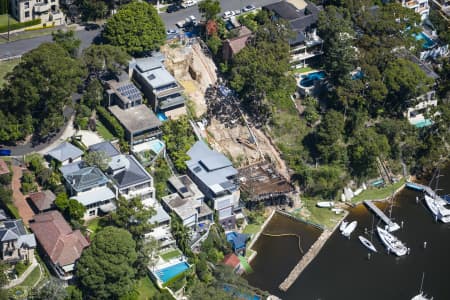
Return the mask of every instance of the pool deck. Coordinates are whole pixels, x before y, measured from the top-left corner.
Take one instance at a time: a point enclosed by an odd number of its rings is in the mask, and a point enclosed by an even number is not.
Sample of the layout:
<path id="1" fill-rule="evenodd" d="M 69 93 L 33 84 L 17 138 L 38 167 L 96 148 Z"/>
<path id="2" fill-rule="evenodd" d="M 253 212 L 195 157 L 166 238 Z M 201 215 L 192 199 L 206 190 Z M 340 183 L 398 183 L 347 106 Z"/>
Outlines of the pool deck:
<path id="1" fill-rule="evenodd" d="M 306 254 L 302 257 L 298 263 L 292 270 L 285 280 L 279 285 L 279 289 L 284 292 L 288 290 L 291 286 L 297 279 L 303 271 L 311 262 L 317 255 L 325 244 L 328 239 L 334 232 L 341 222 L 339 220 L 336 224 L 332 230 L 325 229 L 316 241 L 310 248 Z M 343 215 L 341 220 L 345 219 L 349 212 L 345 211 L 344 215 Z"/>

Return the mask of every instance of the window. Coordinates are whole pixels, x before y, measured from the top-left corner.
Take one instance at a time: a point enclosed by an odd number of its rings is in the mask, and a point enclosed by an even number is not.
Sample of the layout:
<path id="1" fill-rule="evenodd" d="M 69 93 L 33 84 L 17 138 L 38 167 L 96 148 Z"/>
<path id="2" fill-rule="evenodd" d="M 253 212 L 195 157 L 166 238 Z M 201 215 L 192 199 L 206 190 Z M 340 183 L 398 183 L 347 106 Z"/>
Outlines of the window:
<path id="1" fill-rule="evenodd" d="M 89 211 L 89 216 L 95 216 L 95 214 L 96 210 L 93 210 Z"/>
<path id="2" fill-rule="evenodd" d="M 25 18 L 26 18 L 30 17 L 30 13 L 31 12 L 27 11 L 25 13 Z"/>
<path id="3" fill-rule="evenodd" d="M 24 8 L 27 9 L 29 8 L 29 2 L 25 2 L 24 4 Z"/>

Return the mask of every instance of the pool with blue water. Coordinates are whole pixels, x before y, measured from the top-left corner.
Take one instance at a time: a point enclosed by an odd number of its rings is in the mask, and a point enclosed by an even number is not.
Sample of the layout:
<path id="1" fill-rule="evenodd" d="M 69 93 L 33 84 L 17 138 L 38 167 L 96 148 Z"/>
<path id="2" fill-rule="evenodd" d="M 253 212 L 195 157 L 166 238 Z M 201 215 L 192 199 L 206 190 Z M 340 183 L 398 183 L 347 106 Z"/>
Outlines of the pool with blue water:
<path id="1" fill-rule="evenodd" d="M 164 283 L 165 283 L 176 276 L 184 272 L 188 269 L 190 268 L 188 263 L 184 262 L 181 262 L 172 266 L 156 271 L 156 274 L 160 280 Z"/>
<path id="2" fill-rule="evenodd" d="M 424 49 L 428 49 L 432 48 L 435 44 L 435 42 L 423 32 L 418 33 L 420 34 L 415 35 L 415 39 L 418 41 L 422 41 L 423 42 L 422 46 Z"/>
<path id="3" fill-rule="evenodd" d="M 155 153 L 157 154 L 158 153 L 164 148 L 164 143 L 159 140 L 153 140 L 150 145 L 150 149 Z"/>
<path id="4" fill-rule="evenodd" d="M 313 86 L 315 81 L 325 78 L 325 72 L 322 71 L 310 73 L 308 75 L 304 75 L 300 78 L 302 78 L 300 81 L 300 85 L 305 87 L 309 87 Z"/>

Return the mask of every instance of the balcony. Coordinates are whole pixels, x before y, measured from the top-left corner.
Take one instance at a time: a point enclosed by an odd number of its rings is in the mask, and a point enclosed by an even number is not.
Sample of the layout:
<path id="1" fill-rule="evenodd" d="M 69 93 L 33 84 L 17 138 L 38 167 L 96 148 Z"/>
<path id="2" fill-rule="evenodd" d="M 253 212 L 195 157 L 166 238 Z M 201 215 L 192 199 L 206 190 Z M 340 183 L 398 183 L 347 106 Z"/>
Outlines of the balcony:
<path id="1" fill-rule="evenodd" d="M 50 16 L 49 20 L 52 21 L 62 20 L 64 17 L 63 13 L 61 12 L 63 11 L 52 11 L 50 12 Z"/>
<path id="2" fill-rule="evenodd" d="M 123 194 L 123 195 L 126 199 L 130 199 L 139 196 L 151 193 L 152 192 L 154 192 L 154 188 L 152 187 L 144 187 L 146 188 L 136 189 L 130 190 L 127 194 Z"/>
<path id="3" fill-rule="evenodd" d="M 38 14 L 47 13 L 50 9 L 50 4 L 48 3 L 38 3 L 34 5 L 34 13 Z"/>
<path id="4" fill-rule="evenodd" d="M 291 61 L 291 63 L 299 61 L 304 60 L 318 56 L 323 54 L 323 51 L 315 50 L 317 51 L 306 52 L 308 51 L 306 51 L 302 53 L 291 55 L 290 63 Z"/>

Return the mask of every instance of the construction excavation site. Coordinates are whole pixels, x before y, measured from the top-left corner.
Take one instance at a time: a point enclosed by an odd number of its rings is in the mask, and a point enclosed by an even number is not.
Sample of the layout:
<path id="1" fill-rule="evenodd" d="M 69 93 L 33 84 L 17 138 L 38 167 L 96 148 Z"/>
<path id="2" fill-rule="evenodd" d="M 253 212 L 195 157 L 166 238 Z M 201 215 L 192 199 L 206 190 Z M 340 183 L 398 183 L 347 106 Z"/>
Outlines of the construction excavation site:
<path id="1" fill-rule="evenodd" d="M 222 83 L 217 74 L 217 69 L 206 46 L 198 39 L 189 40 L 175 41 L 164 46 L 161 50 L 166 56 L 165 66 L 184 87 L 186 96 L 197 120 L 201 118 L 202 122 L 193 123 L 195 132 L 208 142 L 214 149 L 226 155 L 240 171 L 243 186 L 255 192 L 255 195 L 269 194 L 271 190 L 281 193 L 293 191 L 290 181 L 290 175 L 287 167 L 271 139 L 265 133 L 248 122 L 245 114 L 239 109 L 238 100 Z"/>

